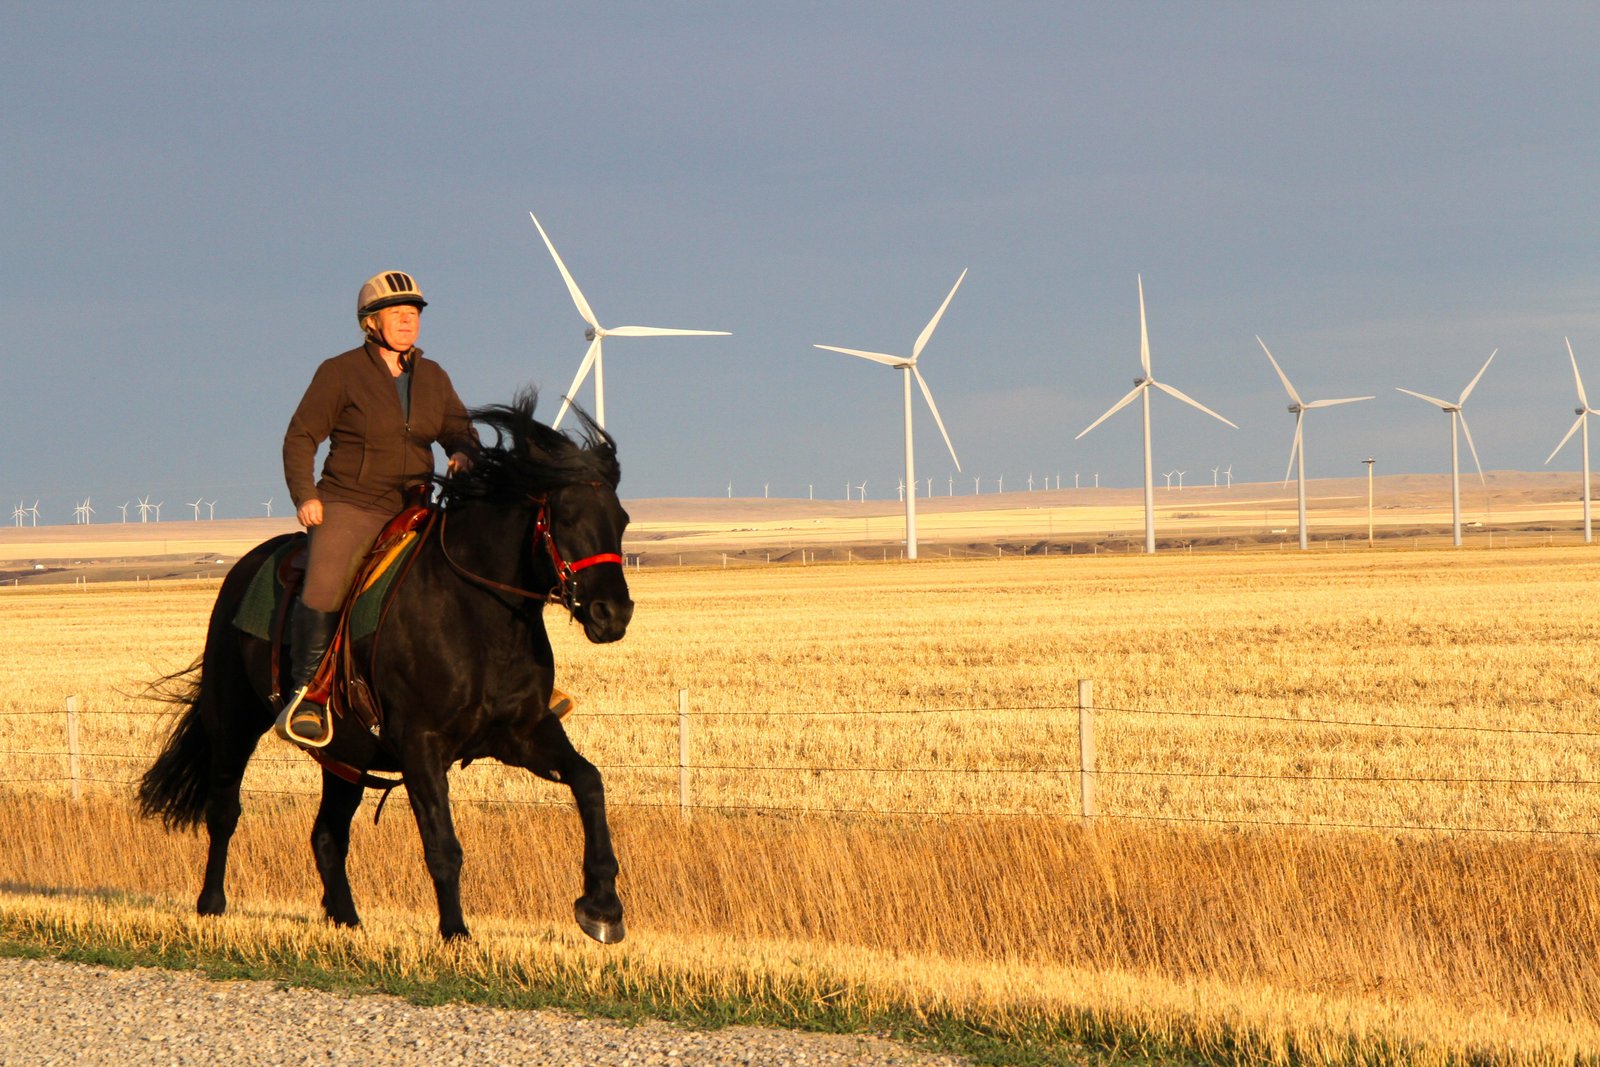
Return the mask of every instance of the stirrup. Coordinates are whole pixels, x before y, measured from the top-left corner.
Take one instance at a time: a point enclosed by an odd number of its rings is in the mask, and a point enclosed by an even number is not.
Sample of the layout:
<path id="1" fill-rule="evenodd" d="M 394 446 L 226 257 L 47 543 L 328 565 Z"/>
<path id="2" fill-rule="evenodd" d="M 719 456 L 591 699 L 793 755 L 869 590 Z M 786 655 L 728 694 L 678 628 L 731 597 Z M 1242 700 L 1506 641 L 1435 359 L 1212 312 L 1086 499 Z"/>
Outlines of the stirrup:
<path id="1" fill-rule="evenodd" d="M 327 746 L 333 738 L 333 718 L 326 707 L 321 707 L 320 714 L 310 714 L 310 708 L 318 707 L 315 702 L 306 700 L 309 685 L 301 687 L 279 715 L 274 725 L 274 732 L 281 738 L 302 748 L 315 749 Z M 295 732 L 296 718 L 303 724 L 314 718 L 323 728 L 323 735 L 318 739 L 310 739 Z M 303 713 L 296 716 L 297 710 Z M 302 702 L 307 706 L 302 709 Z"/>
<path id="2" fill-rule="evenodd" d="M 549 710 L 560 720 L 564 720 L 570 713 L 576 709 L 576 701 L 571 695 L 559 689 L 553 689 L 549 704 Z"/>

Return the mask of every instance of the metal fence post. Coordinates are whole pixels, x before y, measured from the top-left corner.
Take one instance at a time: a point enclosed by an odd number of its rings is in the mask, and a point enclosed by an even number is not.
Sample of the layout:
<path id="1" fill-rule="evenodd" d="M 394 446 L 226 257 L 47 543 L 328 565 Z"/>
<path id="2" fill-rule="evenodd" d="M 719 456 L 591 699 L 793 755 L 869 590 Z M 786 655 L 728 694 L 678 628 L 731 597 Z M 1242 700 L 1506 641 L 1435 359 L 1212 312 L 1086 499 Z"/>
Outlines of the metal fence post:
<path id="1" fill-rule="evenodd" d="M 71 796 L 74 802 L 81 801 L 79 735 L 78 725 L 79 699 L 78 695 L 71 695 L 66 698 L 66 718 Z"/>
<path id="2" fill-rule="evenodd" d="M 1079 734 L 1080 744 L 1080 796 L 1082 816 L 1087 823 L 1096 817 L 1095 792 L 1097 781 L 1093 715 L 1092 680 L 1080 679 L 1078 683 Z"/>
<path id="3" fill-rule="evenodd" d="M 691 803 L 690 790 L 690 756 L 688 702 L 688 689 L 680 688 L 678 694 L 679 781 L 680 814 L 685 821 L 689 820 Z"/>

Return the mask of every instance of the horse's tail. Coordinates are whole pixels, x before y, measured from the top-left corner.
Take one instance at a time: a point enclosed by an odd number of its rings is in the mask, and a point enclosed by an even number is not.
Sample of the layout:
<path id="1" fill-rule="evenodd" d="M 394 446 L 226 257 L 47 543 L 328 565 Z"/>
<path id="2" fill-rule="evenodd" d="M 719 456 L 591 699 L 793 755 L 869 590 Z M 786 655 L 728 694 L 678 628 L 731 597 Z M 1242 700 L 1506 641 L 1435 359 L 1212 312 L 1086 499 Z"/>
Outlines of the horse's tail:
<path id="1" fill-rule="evenodd" d="M 144 818 L 160 817 L 168 828 L 185 828 L 199 825 L 205 814 L 211 763 L 211 743 L 199 710 L 203 662 L 198 660 L 190 667 L 158 679 L 149 687 L 148 694 L 184 709 L 158 757 L 142 778 L 138 793 L 139 809 Z"/>

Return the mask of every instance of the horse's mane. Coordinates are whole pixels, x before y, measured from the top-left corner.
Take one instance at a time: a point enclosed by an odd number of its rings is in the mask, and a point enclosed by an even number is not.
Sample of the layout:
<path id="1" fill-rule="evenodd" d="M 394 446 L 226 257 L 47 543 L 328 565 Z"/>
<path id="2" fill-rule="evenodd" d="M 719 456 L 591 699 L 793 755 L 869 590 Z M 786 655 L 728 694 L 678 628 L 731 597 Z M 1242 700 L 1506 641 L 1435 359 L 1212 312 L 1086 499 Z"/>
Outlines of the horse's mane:
<path id="1" fill-rule="evenodd" d="M 534 419 L 533 414 L 539 396 L 532 386 L 519 392 L 509 404 L 480 406 L 469 411 L 469 418 L 496 431 L 494 443 L 485 442 L 476 453 L 471 470 L 441 479 L 442 493 L 445 503 L 475 499 L 510 499 L 540 493 L 576 483 L 601 482 L 615 489 L 621 480 L 614 440 L 575 404 L 572 408 L 583 428 L 577 440 Z"/>

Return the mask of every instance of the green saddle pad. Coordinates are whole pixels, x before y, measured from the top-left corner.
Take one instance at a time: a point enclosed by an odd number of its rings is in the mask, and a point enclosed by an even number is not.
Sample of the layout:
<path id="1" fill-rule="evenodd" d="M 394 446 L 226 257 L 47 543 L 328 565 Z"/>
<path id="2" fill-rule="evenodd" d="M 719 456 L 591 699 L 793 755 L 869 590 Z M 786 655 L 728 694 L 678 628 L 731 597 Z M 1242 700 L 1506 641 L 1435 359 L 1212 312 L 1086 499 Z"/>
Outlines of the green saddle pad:
<path id="1" fill-rule="evenodd" d="M 271 640 L 274 634 L 275 617 L 284 589 L 279 577 L 280 566 L 284 558 L 301 547 L 304 542 L 302 538 L 292 538 L 273 552 L 258 570 L 249 585 L 232 621 L 235 628 L 263 640 Z M 376 631 L 384 602 L 396 578 L 422 538 L 412 538 L 373 584 L 358 597 L 350 615 L 348 636 L 352 640 L 359 640 L 372 635 Z"/>

